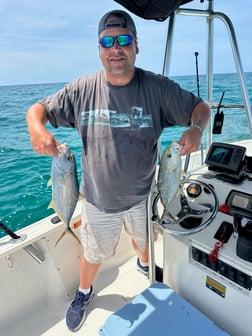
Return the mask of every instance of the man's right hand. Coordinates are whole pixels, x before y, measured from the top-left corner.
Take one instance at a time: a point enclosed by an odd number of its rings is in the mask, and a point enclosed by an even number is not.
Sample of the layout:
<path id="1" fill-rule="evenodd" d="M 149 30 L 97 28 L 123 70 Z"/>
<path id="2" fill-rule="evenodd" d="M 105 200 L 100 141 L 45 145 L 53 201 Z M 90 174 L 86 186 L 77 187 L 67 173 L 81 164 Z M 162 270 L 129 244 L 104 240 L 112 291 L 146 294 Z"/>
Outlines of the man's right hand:
<path id="1" fill-rule="evenodd" d="M 38 153 L 46 155 L 57 156 L 58 154 L 57 146 L 60 144 L 52 135 L 51 133 L 44 128 L 44 130 L 39 133 L 30 131 L 30 139 L 33 149 Z"/>
<path id="2" fill-rule="evenodd" d="M 26 118 L 28 127 L 28 130 L 30 134 L 30 139 L 33 149 L 38 153 L 46 155 L 57 156 L 58 154 L 57 146 L 60 144 L 46 128 L 45 126 L 48 120 L 46 111 L 44 105 L 37 103 L 31 106 L 27 112 Z"/>

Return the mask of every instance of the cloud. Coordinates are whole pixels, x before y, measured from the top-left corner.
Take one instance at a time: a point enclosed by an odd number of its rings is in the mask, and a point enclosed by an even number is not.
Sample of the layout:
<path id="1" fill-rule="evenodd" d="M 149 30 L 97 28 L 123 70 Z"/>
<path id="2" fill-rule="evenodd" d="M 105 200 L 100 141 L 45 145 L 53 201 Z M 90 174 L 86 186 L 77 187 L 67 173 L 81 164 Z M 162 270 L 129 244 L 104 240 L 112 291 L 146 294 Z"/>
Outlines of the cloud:
<path id="1" fill-rule="evenodd" d="M 2 0 L 0 11 L 0 85 L 9 84 L 68 81 L 80 75 L 94 72 L 101 67 L 97 49 L 97 26 L 99 19 L 105 12 L 114 8 L 124 8 L 111 0 L 104 1 L 96 0 L 88 1 L 78 0 L 71 1 L 67 0 L 11 0 Z M 194 52 L 198 50 L 200 72 L 204 73 L 206 68 L 205 61 L 206 46 L 204 41 L 206 37 L 205 18 L 176 17 L 174 40 L 174 47 L 172 51 L 172 65 L 171 74 L 193 74 L 195 70 L 195 63 Z M 168 20 L 163 23 L 141 19 L 132 14 L 137 26 L 139 39 L 140 53 L 137 58 L 137 65 L 160 73 L 162 70 Z M 252 71 L 251 57 L 252 49 L 250 34 L 251 26 L 250 16 L 252 5 L 250 0 L 243 0 L 242 11 L 240 4 L 235 0 L 229 0 L 228 3 L 219 1 L 215 4 L 216 10 L 226 12 L 233 20 L 237 35 L 238 42 L 245 71 Z M 219 29 L 215 35 L 215 57 L 214 66 L 216 72 L 231 72 L 235 70 L 227 32 L 225 30 L 223 23 L 216 23 L 214 28 Z M 196 6 L 204 9 L 208 1 L 203 4 L 199 5 L 199 1 L 194 1 L 186 7 Z"/>

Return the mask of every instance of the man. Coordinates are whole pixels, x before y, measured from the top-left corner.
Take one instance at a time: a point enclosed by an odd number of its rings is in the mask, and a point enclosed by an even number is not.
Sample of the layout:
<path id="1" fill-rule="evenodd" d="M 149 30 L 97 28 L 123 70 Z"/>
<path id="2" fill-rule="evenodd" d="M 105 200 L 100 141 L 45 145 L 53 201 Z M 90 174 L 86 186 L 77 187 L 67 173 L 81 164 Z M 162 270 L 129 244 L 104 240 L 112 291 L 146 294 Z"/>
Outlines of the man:
<path id="1" fill-rule="evenodd" d="M 167 78 L 135 67 L 136 56 L 139 52 L 136 27 L 131 17 L 124 11 L 115 10 L 105 14 L 101 19 L 98 28 L 99 53 L 104 69 L 93 75 L 82 77 L 70 83 L 54 95 L 45 98 L 31 107 L 27 113 L 27 122 L 33 148 L 39 153 L 56 156 L 59 143 L 44 127 L 48 120 L 55 127 L 61 126 L 77 128 L 83 144 L 82 159 L 82 179 L 80 191 L 85 197 L 83 204 L 82 239 L 84 254 L 81 261 L 80 284 L 73 301 L 67 312 L 66 321 L 68 328 L 72 331 L 78 330 L 85 321 L 85 308 L 93 296 L 92 284 L 104 259 L 114 255 L 123 225 L 132 238 L 132 243 L 137 255 L 137 269 L 148 276 L 149 272 L 146 226 L 146 200 L 150 190 L 156 166 L 158 141 L 163 129 L 172 125 L 190 126 L 181 137 L 179 142 L 183 147 L 181 154 L 185 155 L 198 149 L 203 131 L 207 124 L 210 114 L 208 105 L 200 99 Z M 156 281 L 162 281 L 162 270 L 156 265 Z"/>

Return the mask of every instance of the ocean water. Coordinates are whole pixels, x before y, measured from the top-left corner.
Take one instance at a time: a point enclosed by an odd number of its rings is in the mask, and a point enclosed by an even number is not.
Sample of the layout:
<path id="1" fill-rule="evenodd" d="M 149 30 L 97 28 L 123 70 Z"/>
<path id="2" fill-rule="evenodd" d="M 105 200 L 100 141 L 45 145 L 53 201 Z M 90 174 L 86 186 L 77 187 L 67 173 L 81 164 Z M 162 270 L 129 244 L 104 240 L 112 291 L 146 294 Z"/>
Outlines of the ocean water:
<path id="1" fill-rule="evenodd" d="M 0 124 L 1 128 L 0 139 L 0 160 L 1 164 L 0 179 L 0 220 L 12 230 L 15 231 L 53 213 L 52 209 L 47 209 L 51 199 L 51 187 L 46 186 L 51 174 L 50 173 L 52 158 L 37 154 L 32 150 L 26 126 L 25 114 L 29 107 L 40 99 L 60 89 L 65 83 L 51 83 L 47 84 L 20 85 L 16 86 L 0 86 Z M 214 135 L 212 140 L 226 142 L 251 138 L 244 110 L 231 110 L 224 109 L 225 119 L 221 135 Z M 214 78 L 213 99 L 218 103 L 224 90 L 223 104 L 243 104 L 239 83 L 236 74 L 216 74 Z M 81 143 L 76 130 L 64 128 L 54 129 L 48 125 L 48 127 L 61 143 L 66 141 L 76 156 L 79 178 L 80 176 L 80 163 Z M 178 140 L 180 135 L 185 129 L 181 127 L 175 127 L 164 130 L 161 140 L 163 150 L 172 140 Z M 196 80 L 195 76 L 182 76 L 171 78 L 181 84 L 181 86 L 197 94 Z M 200 76 L 200 96 L 205 100 L 206 88 L 206 81 L 205 76 Z M 245 73 L 249 96 L 252 97 L 252 73 Z M 4 231 L 0 231 L 0 237 L 5 235 Z M 213 110 L 213 116 L 217 112 Z"/>

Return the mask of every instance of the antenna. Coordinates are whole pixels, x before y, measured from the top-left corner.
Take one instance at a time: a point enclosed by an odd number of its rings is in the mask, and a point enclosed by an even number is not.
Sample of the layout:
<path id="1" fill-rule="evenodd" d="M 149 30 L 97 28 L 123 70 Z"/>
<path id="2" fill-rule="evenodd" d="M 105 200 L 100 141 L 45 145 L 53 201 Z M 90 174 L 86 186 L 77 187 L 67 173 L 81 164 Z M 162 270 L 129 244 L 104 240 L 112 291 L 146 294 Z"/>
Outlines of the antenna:
<path id="1" fill-rule="evenodd" d="M 212 133 L 215 134 L 221 134 L 222 128 L 224 121 L 224 114 L 222 110 L 220 113 L 220 109 L 221 105 L 225 92 L 225 90 L 222 94 L 220 101 L 218 105 L 217 111 L 214 118 L 213 127 Z"/>
<path id="2" fill-rule="evenodd" d="M 196 83 L 197 87 L 198 97 L 200 97 L 200 88 L 199 81 L 198 64 L 198 57 L 199 53 L 197 52 L 195 52 L 196 64 Z M 190 158 L 190 154 L 187 154 L 185 159 L 184 168 L 184 172 L 186 173 L 188 169 L 189 165 Z M 203 151 L 202 142 L 200 146 L 201 148 L 201 162 L 203 165 Z"/>
<path id="3" fill-rule="evenodd" d="M 195 52 L 196 64 L 196 78 L 198 97 L 200 97 L 200 89 L 199 80 L 198 65 L 198 57 L 199 53 L 197 52 Z"/>

